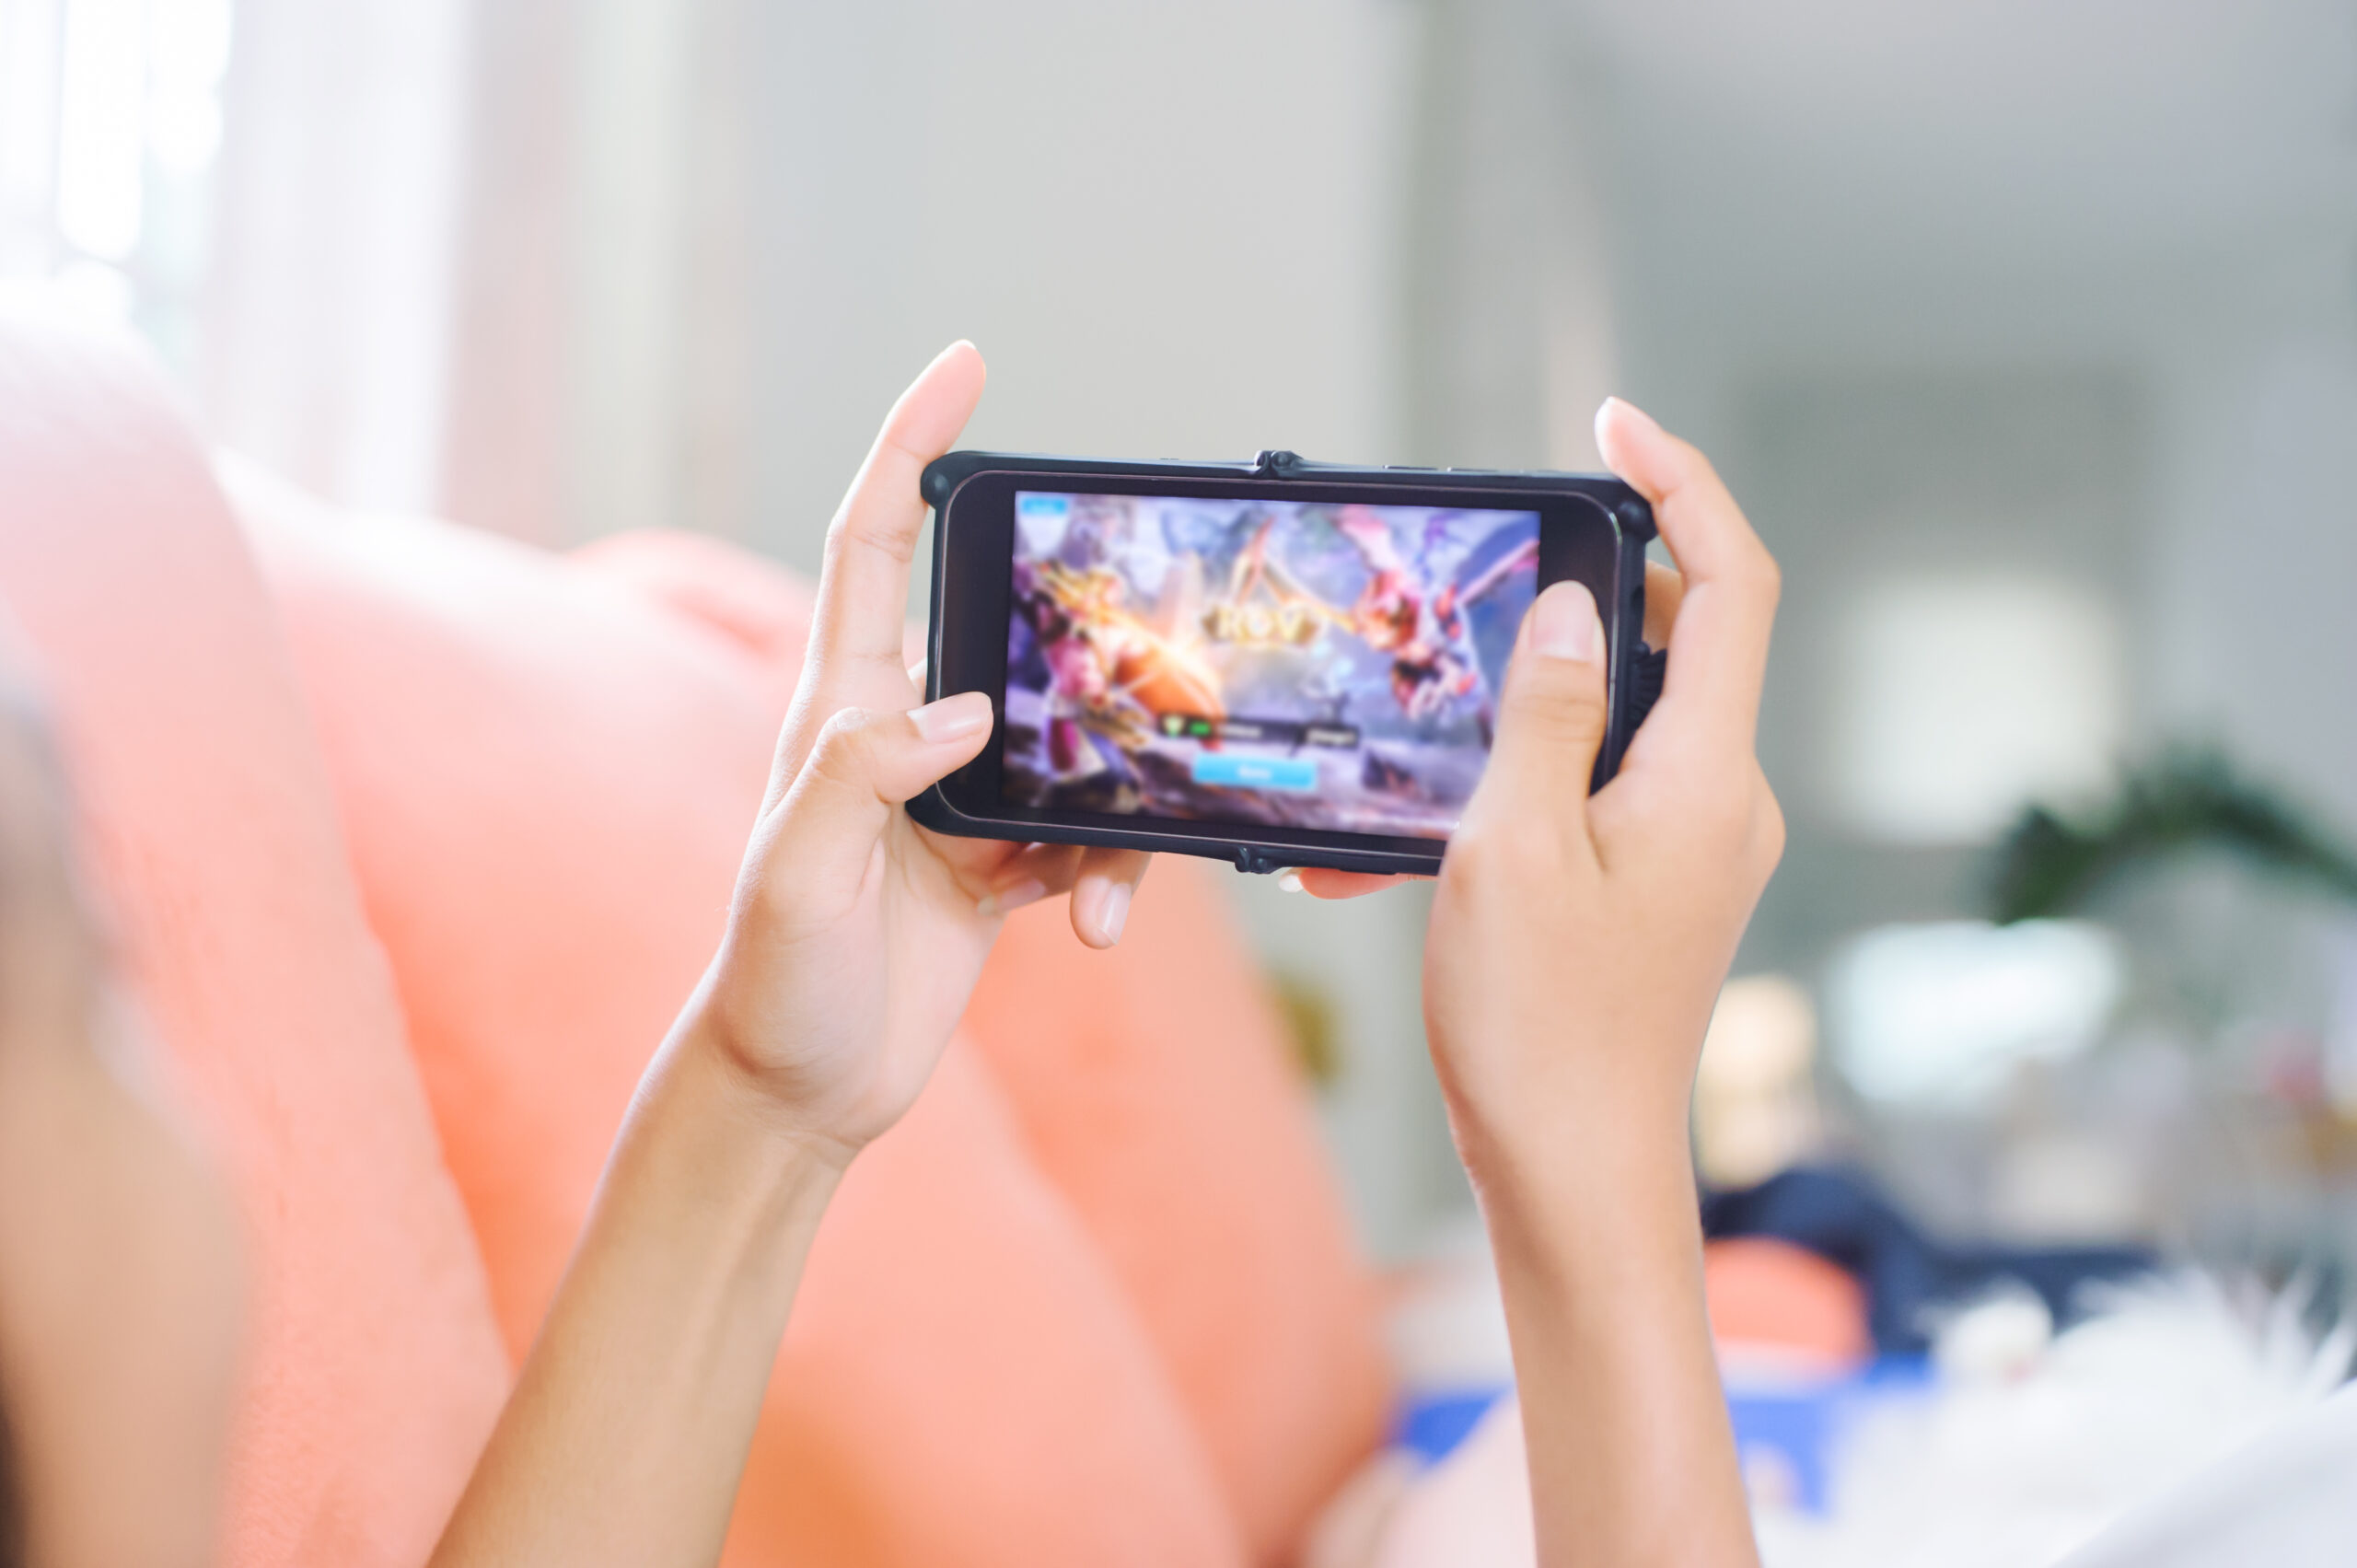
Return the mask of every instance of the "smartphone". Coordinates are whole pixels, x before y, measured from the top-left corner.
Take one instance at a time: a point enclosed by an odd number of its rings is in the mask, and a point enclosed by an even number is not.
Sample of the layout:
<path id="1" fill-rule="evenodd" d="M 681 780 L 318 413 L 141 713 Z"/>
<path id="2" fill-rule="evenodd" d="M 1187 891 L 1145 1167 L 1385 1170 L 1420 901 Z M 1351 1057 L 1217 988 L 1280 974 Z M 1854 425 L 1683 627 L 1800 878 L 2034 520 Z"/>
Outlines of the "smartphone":
<path id="1" fill-rule="evenodd" d="M 1432 875 L 1488 758 L 1502 678 L 1523 616 L 1542 587 L 1573 577 L 1592 590 L 1605 624 L 1611 712 L 1591 788 L 1610 777 L 1659 680 L 1659 659 L 1643 648 L 1644 553 L 1655 523 L 1643 497 L 1608 475 L 1332 466 L 1271 450 L 1246 463 L 1130 463 L 962 451 L 936 459 L 921 479 L 935 521 L 927 698 L 980 690 L 993 701 L 996 726 L 981 755 L 908 806 L 914 819 L 944 833 L 1032 842 L 1108 845 L 1220 857 L 1250 873 L 1308 866 Z"/>

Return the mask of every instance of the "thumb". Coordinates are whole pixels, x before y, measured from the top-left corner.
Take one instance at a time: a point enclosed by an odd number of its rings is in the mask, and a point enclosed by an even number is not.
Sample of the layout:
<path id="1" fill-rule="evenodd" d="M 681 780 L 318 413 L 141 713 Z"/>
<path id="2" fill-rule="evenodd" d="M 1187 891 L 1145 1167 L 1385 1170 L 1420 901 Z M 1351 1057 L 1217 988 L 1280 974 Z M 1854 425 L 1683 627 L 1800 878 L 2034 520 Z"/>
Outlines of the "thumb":
<path id="1" fill-rule="evenodd" d="M 829 718 L 784 800 L 766 858 L 773 871 L 786 868 L 796 882 L 861 877 L 894 808 L 978 755 L 993 726 L 993 706 L 987 694 L 969 691 L 904 713 L 844 708 Z"/>
<path id="2" fill-rule="evenodd" d="M 1480 790 L 1486 809 L 1503 809 L 1511 819 L 1531 812 L 1553 814 L 1584 805 L 1607 723 L 1605 639 L 1595 600 L 1585 585 L 1562 580 L 1540 593 L 1525 620 L 1502 692 L 1494 745 Z"/>

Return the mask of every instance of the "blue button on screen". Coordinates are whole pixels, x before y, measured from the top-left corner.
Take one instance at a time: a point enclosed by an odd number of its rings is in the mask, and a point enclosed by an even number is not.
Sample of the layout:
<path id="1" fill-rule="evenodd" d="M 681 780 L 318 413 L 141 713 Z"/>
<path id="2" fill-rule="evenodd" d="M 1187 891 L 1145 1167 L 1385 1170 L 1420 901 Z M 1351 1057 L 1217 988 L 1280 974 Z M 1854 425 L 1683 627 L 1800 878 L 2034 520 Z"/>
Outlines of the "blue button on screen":
<path id="1" fill-rule="evenodd" d="M 1234 753 L 1202 751 L 1194 756 L 1191 772 L 1194 782 L 1202 784 L 1307 793 L 1318 788 L 1318 767 L 1313 760 L 1239 755 Z"/>

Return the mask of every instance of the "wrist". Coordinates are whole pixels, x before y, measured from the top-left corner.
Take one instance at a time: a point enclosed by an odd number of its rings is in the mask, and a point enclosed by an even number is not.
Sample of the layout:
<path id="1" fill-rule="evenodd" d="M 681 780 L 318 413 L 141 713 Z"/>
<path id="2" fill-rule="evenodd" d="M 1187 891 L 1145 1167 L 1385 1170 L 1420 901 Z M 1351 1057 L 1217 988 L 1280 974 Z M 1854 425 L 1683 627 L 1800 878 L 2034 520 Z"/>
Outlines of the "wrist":
<path id="1" fill-rule="evenodd" d="M 1530 1115 L 1459 1130 L 1458 1143 L 1503 1269 L 1518 1264 L 1565 1283 L 1603 1271 L 1617 1273 L 1652 1259 L 1676 1267 L 1700 1256 L 1699 1195 L 1682 1116 L 1631 1110 L 1620 1114 L 1565 1116 L 1549 1121 Z"/>
<path id="2" fill-rule="evenodd" d="M 702 1183 L 735 1196 L 758 1199 L 793 1210 L 823 1208 L 858 1149 L 814 1132 L 793 1118 L 715 1029 L 701 1016 L 691 1016 L 664 1045 L 647 1072 L 630 1119 L 660 1145 L 677 1150 L 680 1159 L 699 1168 Z"/>
<path id="3" fill-rule="evenodd" d="M 839 1179 L 867 1141 L 845 1136 L 808 1106 L 796 1103 L 759 1032 L 749 1037 L 742 1008 L 729 1006 L 718 967 L 704 979 L 658 1053 L 658 1060 L 677 1059 L 679 1070 L 698 1081 L 717 1124 L 752 1137 L 792 1169 L 806 1166 L 832 1171 Z"/>
<path id="4" fill-rule="evenodd" d="M 1656 1071 L 1646 1051 L 1621 1040 L 1608 1047 L 1553 1041 L 1542 1058 L 1505 1063 L 1487 1074 L 1487 1083 L 1441 1063 L 1444 1096 L 1459 1154 L 1475 1183 L 1517 1193 L 1607 1188 L 1625 1179 L 1652 1180 L 1674 1176 L 1690 1185 L 1690 1074 L 1678 1076 Z"/>

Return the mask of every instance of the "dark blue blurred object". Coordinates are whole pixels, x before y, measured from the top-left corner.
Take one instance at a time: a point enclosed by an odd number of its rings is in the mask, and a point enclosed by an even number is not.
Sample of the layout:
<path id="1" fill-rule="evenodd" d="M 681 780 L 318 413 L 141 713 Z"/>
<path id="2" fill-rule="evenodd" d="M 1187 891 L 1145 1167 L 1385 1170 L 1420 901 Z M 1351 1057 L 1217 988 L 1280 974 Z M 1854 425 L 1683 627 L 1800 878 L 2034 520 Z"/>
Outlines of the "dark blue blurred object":
<path id="1" fill-rule="evenodd" d="M 2154 1271 L 2157 1260 L 2146 1249 L 2127 1247 L 2026 1249 L 1944 1245 L 1925 1236 L 1862 1173 L 1840 1168 L 1803 1167 L 1783 1172 L 1752 1188 L 1711 1193 L 1701 1202 L 1705 1237 L 1767 1237 L 1805 1248 L 1858 1278 L 1867 1296 L 1870 1331 L 1882 1355 L 1919 1355 L 1929 1349 L 1928 1308 L 1969 1299 L 2003 1281 L 2015 1281 L 2038 1294 L 2061 1327 L 2074 1318 L 2078 1291 L 2086 1283 L 2127 1278 Z"/>
<path id="2" fill-rule="evenodd" d="M 1486 1412 L 1512 1389 L 1509 1385 L 1429 1396 L 1409 1405 L 1402 1411 L 1394 1437 L 1395 1445 L 1409 1451 L 1423 1466 L 1434 1464 L 1453 1451 L 1470 1433 Z"/>
<path id="3" fill-rule="evenodd" d="M 1882 1358 L 1857 1371 L 1827 1376 L 1759 1374 L 1733 1368 L 1726 1378 L 1726 1400 L 1734 1435 L 1747 1475 L 1758 1478 L 1763 1466 L 1772 1464 L 1788 1479 L 1790 1493 L 1779 1492 L 1780 1500 L 1814 1514 L 1826 1511 L 1833 1453 L 1860 1415 L 1874 1405 L 1923 1396 L 1931 1388 L 1931 1371 L 1925 1357 Z M 1401 1410 L 1392 1441 L 1426 1469 L 1437 1463 L 1459 1447 L 1494 1406 L 1512 1391 L 1510 1387 L 1485 1387 L 1428 1394 Z"/>
<path id="4" fill-rule="evenodd" d="M 1760 1381 L 1735 1373 L 1727 1377 L 1726 1396 L 1733 1432 L 1747 1479 L 1757 1484 L 1761 1466 L 1771 1455 L 1788 1477 L 1791 1492 L 1780 1500 L 1816 1515 L 1827 1511 L 1833 1451 L 1860 1415 L 1874 1404 L 1924 1396 L 1931 1388 L 1931 1370 L 1925 1357 L 1882 1358 L 1857 1372 L 1830 1377 Z"/>

